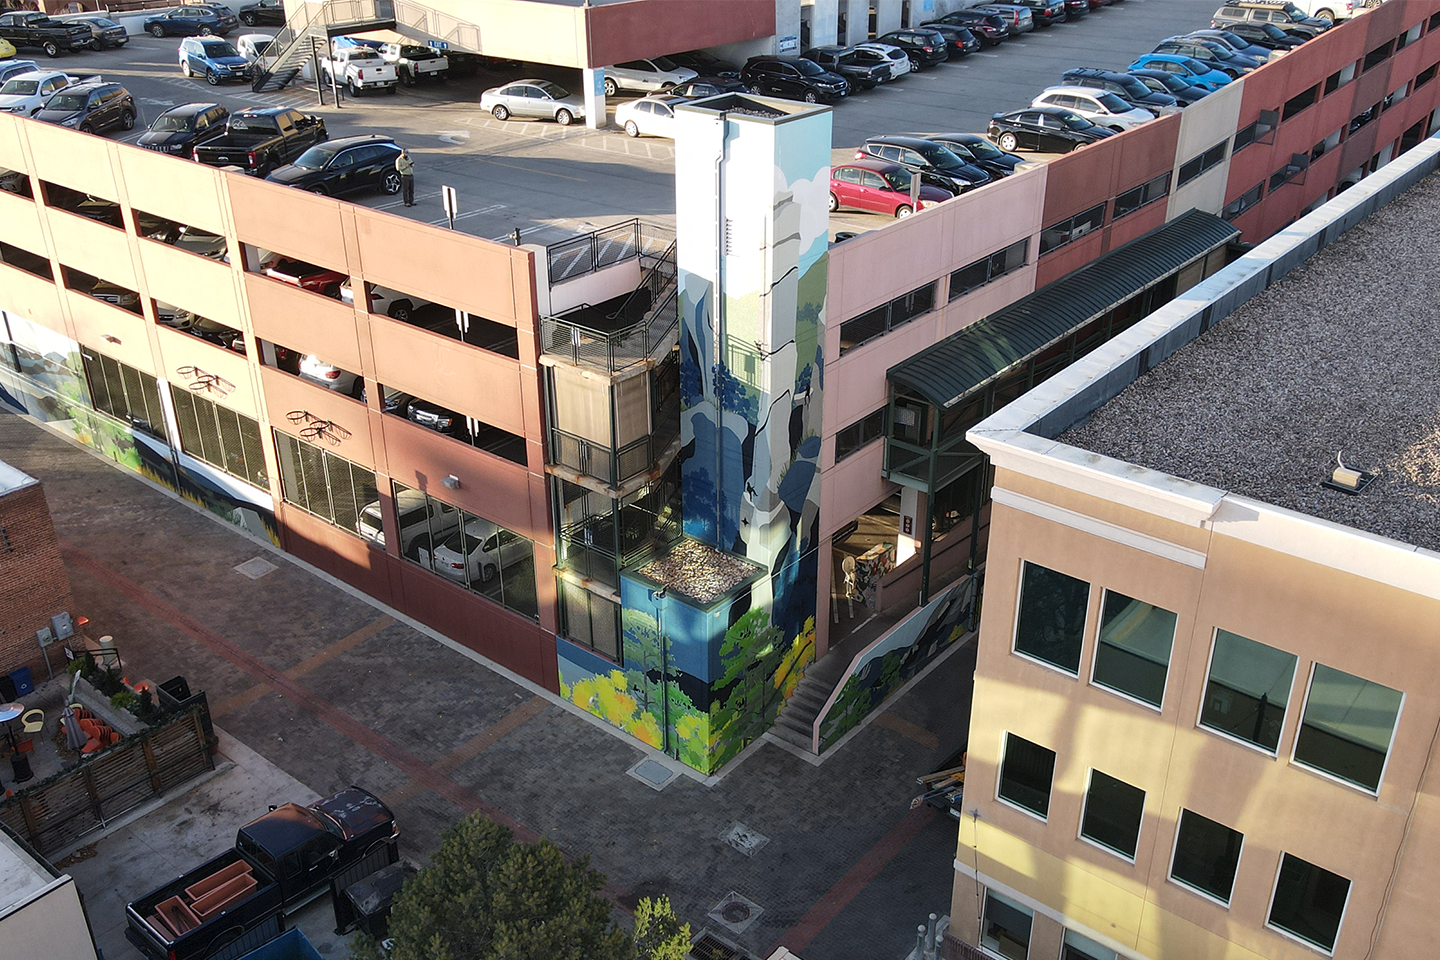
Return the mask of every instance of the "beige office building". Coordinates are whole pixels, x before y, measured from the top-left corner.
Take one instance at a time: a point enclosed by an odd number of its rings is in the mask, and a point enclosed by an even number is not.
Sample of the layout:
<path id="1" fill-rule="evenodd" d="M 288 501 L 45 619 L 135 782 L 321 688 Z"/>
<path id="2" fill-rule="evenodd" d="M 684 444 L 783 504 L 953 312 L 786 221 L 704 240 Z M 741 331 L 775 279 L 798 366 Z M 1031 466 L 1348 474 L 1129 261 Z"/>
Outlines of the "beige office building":
<path id="1" fill-rule="evenodd" d="M 1419 960 L 1440 955 L 1440 773 L 1431 769 L 1440 730 L 1440 522 L 1440 291 L 1428 280 L 1438 251 L 1440 141 L 1433 138 L 1253 250 L 968 433 L 997 469 L 951 924 L 953 955 L 1029 960 L 1373 958 Z M 1335 472 L 1337 449 L 1352 472 Z"/>

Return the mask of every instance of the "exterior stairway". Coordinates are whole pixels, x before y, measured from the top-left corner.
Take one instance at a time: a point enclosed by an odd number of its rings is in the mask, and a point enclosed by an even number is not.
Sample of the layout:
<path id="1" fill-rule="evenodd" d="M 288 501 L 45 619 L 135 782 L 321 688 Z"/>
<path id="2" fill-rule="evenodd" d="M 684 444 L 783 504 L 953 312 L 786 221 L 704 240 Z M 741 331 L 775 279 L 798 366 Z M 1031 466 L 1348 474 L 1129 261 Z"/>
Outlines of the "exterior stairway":
<path id="1" fill-rule="evenodd" d="M 809 667 L 769 730 L 773 736 L 813 754 L 813 725 L 820 712 L 842 678 L 851 661 L 851 657 L 838 651 L 833 651 Z"/>
<path id="2" fill-rule="evenodd" d="M 396 27 L 394 0 L 328 0 L 317 7 L 311 4 L 300 4 L 285 26 L 276 35 L 268 51 L 275 51 L 273 58 L 268 55 L 252 83 L 252 90 L 256 93 L 281 90 L 298 76 L 305 63 L 314 55 L 328 56 L 330 38 L 341 35 Z"/>

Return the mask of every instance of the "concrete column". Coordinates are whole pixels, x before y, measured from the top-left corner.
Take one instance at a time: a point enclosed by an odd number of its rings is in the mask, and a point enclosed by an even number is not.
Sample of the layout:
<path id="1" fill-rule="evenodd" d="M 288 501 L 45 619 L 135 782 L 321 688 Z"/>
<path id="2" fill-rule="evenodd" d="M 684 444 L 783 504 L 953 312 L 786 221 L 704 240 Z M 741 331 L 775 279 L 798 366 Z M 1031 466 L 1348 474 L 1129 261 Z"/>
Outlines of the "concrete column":
<path id="1" fill-rule="evenodd" d="M 839 0 L 814 0 L 805 4 L 809 8 L 810 42 L 811 47 L 830 45 L 844 42 L 837 39 L 837 20 L 840 7 Z"/>
<path id="2" fill-rule="evenodd" d="M 897 0 L 893 0 L 889 3 L 874 4 L 876 19 L 875 35 L 879 36 L 901 28 L 901 3 Z M 868 27 L 868 10 L 866 14 Z"/>
<path id="3" fill-rule="evenodd" d="M 586 127 L 593 129 L 599 129 L 608 125 L 607 104 L 604 87 L 604 68 L 582 68 L 583 95 L 585 103 Z"/>

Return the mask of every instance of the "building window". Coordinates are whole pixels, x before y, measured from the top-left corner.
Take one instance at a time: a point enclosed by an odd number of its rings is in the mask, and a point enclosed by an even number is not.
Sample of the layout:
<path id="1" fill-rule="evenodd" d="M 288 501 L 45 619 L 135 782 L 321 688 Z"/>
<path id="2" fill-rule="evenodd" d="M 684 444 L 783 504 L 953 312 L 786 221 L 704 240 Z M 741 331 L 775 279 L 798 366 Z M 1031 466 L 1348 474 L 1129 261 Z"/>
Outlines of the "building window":
<path id="1" fill-rule="evenodd" d="M 981 929 L 981 946 L 992 953 L 1008 960 L 1027 960 L 1033 920 L 1033 912 L 1015 902 L 992 891 L 986 890 Z"/>
<path id="2" fill-rule="evenodd" d="M 347 533 L 359 536 L 380 528 L 378 491 L 373 471 L 332 454 L 317 446 L 273 430 L 283 500 Z M 362 513 L 366 522 L 362 524 Z"/>
<path id="3" fill-rule="evenodd" d="M 1056 755 L 1053 751 L 1007 732 L 1000 772 L 998 797 L 1035 814 L 1042 819 L 1047 818 Z"/>
<path id="4" fill-rule="evenodd" d="M 1294 757 L 1296 762 L 1328 773 L 1373 792 L 1377 792 L 1400 709 L 1403 696 L 1399 691 L 1320 664 L 1315 664 L 1295 746 Z"/>
<path id="5" fill-rule="evenodd" d="M 1183 186 L 1219 164 L 1225 159 L 1227 143 L 1223 141 L 1199 155 L 1180 165 L 1177 186 Z"/>
<path id="6" fill-rule="evenodd" d="M 1352 81 L 1357 73 L 1357 63 L 1350 63 L 1340 70 L 1333 73 L 1327 77 L 1324 87 L 1324 94 L 1330 94 Z"/>
<path id="7" fill-rule="evenodd" d="M 1085 799 L 1080 836 L 1134 861 L 1143 813 L 1145 792 L 1129 784 L 1096 770 L 1092 770 Z"/>
<path id="8" fill-rule="evenodd" d="M 1282 121 L 1287 121 L 1302 112 L 1315 103 L 1318 98 L 1320 88 L 1318 84 L 1305 90 L 1286 101 L 1282 111 Z"/>
<path id="9" fill-rule="evenodd" d="M 1279 188 L 1293 180 L 1307 169 L 1309 164 L 1309 153 L 1300 153 L 1292 156 L 1292 161 L 1273 173 L 1269 181 L 1268 192 L 1272 194 Z"/>
<path id="10" fill-rule="evenodd" d="M 1428 22 L 1427 31 L 1432 31 L 1440 29 L 1440 12 L 1431 16 Z"/>
<path id="11" fill-rule="evenodd" d="M 1381 104 L 1378 102 L 1368 109 L 1357 114 L 1352 119 L 1349 126 L 1349 133 L 1354 133 L 1374 120 L 1380 113 Z"/>
<path id="12" fill-rule="evenodd" d="M 1015 651 L 1041 660 L 1074 675 L 1078 674 L 1090 587 L 1087 582 L 1027 561 L 1023 563 L 1021 592 L 1014 647 Z"/>
<path id="13" fill-rule="evenodd" d="M 1141 185 L 1118 196 L 1115 202 L 1114 219 L 1119 219 L 1150 203 L 1163 198 L 1168 195 L 1171 174 L 1167 172 Z"/>
<path id="14" fill-rule="evenodd" d="M 1243 845 L 1244 834 L 1183 808 L 1180 817 L 1170 875 L 1173 880 L 1216 899 L 1228 906 Z"/>
<path id="15" fill-rule="evenodd" d="M 563 630 L 566 638 L 622 665 L 623 661 L 619 625 L 620 609 L 618 605 L 589 591 L 557 578 L 564 621 Z"/>
<path id="16" fill-rule="evenodd" d="M 1103 202 L 1085 211 L 1044 229 L 1041 234 L 1039 253 L 1042 255 L 1080 238 L 1103 225 L 1106 203 Z"/>
<path id="17" fill-rule="evenodd" d="M 392 484 L 401 557 L 500 605 L 529 618 L 538 619 L 533 541 L 497 524 L 397 482 Z"/>
<path id="18" fill-rule="evenodd" d="M 1127 695 L 1157 708 L 1161 707 L 1177 620 L 1175 613 L 1112 591 L 1106 591 L 1103 599 L 1101 624 L 1098 633 L 1092 679 L 1095 684 Z"/>
<path id="19" fill-rule="evenodd" d="M 1297 656 L 1217 628 L 1200 720 L 1200 725 L 1256 745 L 1271 753 L 1277 748 L 1297 660 Z"/>
<path id="20" fill-rule="evenodd" d="M 267 491 L 269 484 L 259 424 L 254 419 L 221 406 L 171 383 L 170 389 L 180 436 L 181 448 L 184 452 L 225 472 Z"/>
<path id="21" fill-rule="evenodd" d="M 0 191 L 6 192 L 34 200 L 33 188 L 29 176 L 24 172 L 0 166 Z"/>
<path id="22" fill-rule="evenodd" d="M 1268 116 L 1251 124 L 1237 132 L 1232 149 L 1232 155 L 1255 142 L 1262 141 L 1274 131 L 1275 127 L 1273 123 L 1267 121 L 1273 118 L 1273 112 L 1269 112 Z"/>
<path id="23" fill-rule="evenodd" d="M 932 282 L 841 324 L 841 356 L 846 353 L 933 309 L 935 297 L 935 284 Z"/>
<path id="24" fill-rule="evenodd" d="M 1264 194 L 1265 183 L 1262 181 L 1227 205 L 1222 212 L 1222 218 L 1228 221 L 1233 219 L 1259 202 Z"/>
<path id="25" fill-rule="evenodd" d="M 161 440 L 166 440 L 165 422 L 156 378 L 146 373 L 82 346 L 80 351 L 93 406 L 96 410 L 128 423 L 135 429 Z"/>
<path id="26" fill-rule="evenodd" d="M 1060 960 L 1119 960 L 1117 953 L 1071 930 L 1067 929 L 1064 934 L 1062 952 Z"/>
<path id="27" fill-rule="evenodd" d="M 1285 852 L 1282 857 L 1267 924 L 1329 952 L 1333 950 L 1351 886 L 1348 879 Z"/>
<path id="28" fill-rule="evenodd" d="M 887 428 L 888 407 L 883 407 L 837 432 L 836 438 L 836 451 L 835 458 L 837 462 L 847 457 L 873 441 L 885 435 Z"/>
<path id="29" fill-rule="evenodd" d="M 1394 41 L 1391 40 L 1369 51 L 1363 59 L 1362 73 L 1374 68 L 1389 58 L 1393 52 Z"/>
<path id="30" fill-rule="evenodd" d="M 1440 70 L 1440 61 L 1428 67 L 1416 75 L 1414 87 L 1416 89 L 1432 81 Z"/>
<path id="31" fill-rule="evenodd" d="M 0 241 L 0 262 L 13 266 L 53 284 L 54 279 L 50 261 L 46 258 L 6 243 Z"/>
<path id="32" fill-rule="evenodd" d="M 1010 245 L 1003 249 L 954 271 L 950 276 L 949 299 L 953 301 L 966 293 L 1025 265 L 1028 255 L 1028 238 Z"/>

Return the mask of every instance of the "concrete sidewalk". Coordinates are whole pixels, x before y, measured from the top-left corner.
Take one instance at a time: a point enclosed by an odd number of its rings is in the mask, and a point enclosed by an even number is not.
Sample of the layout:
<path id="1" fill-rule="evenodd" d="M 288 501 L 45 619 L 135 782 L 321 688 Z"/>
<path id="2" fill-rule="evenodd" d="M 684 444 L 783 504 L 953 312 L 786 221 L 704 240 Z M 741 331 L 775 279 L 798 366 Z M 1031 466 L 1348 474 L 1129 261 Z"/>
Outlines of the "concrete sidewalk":
<path id="1" fill-rule="evenodd" d="M 810 960 L 904 956 L 924 915 L 948 910 L 955 843 L 954 822 L 926 808 L 910 811 L 916 778 L 958 750 L 967 735 L 974 646 L 959 649 L 818 766 L 762 740 L 711 785 L 680 775 L 659 792 L 626 771 L 651 752 L 609 730 L 366 599 L 20 417 L 0 414 L 0 457 L 44 482 L 79 609 L 99 632 L 115 635 L 130 676 L 164 680 L 178 673 L 207 693 L 217 722 L 227 733 L 318 795 L 355 783 L 386 797 L 402 826 L 402 854 L 423 862 L 443 829 L 467 812 L 478 809 L 509 824 L 523 837 L 546 836 L 607 874 L 618 903 L 631 909 L 640 896 L 668 894 L 681 916 L 764 956 L 781 943 Z M 738 932 L 706 915 L 733 891 L 760 908 Z M 195 808 L 225 840 L 250 813 Z M 738 822 L 768 840 L 747 854 L 722 839 Z M 111 929 L 123 918 L 98 892 L 90 904 L 96 929 Z M 254 581 L 234 569 L 258 555 L 278 568 Z"/>

